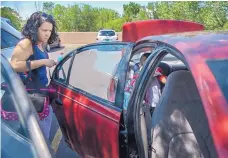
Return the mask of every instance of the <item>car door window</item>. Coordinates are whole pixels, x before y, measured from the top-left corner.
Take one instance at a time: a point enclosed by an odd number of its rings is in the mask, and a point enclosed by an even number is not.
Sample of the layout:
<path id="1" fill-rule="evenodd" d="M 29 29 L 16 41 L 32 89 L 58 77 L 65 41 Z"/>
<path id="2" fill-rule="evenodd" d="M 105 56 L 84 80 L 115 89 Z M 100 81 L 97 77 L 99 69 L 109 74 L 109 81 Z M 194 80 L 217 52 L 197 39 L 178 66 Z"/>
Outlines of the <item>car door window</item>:
<path id="1" fill-rule="evenodd" d="M 3 45 L 1 45 L 1 49 L 8 48 L 8 47 L 12 47 L 16 46 L 16 45 L 19 41 L 20 40 L 8 32 L 2 29 L 1 30 L 1 43 L 3 43 Z"/>
<path id="2" fill-rule="evenodd" d="M 88 93 L 103 99 L 108 100 L 107 95 L 108 88 L 112 79 L 115 70 L 121 58 L 121 52 L 126 46 L 127 45 L 115 44 L 108 44 L 104 45 L 98 45 L 89 47 L 83 50 L 79 53 L 75 55 L 74 61 L 72 65 L 71 74 L 69 80 L 69 85 L 73 87 L 74 88 L 82 90 Z M 114 98 L 113 101 L 111 102 L 114 102 Z"/>
<path id="3" fill-rule="evenodd" d="M 62 83 L 66 83 L 68 74 L 68 71 L 70 67 L 71 61 L 73 54 L 71 54 L 65 59 L 64 60 L 61 64 L 62 65 L 58 65 L 57 70 L 57 72 L 55 76 L 55 80 L 56 80 Z"/>

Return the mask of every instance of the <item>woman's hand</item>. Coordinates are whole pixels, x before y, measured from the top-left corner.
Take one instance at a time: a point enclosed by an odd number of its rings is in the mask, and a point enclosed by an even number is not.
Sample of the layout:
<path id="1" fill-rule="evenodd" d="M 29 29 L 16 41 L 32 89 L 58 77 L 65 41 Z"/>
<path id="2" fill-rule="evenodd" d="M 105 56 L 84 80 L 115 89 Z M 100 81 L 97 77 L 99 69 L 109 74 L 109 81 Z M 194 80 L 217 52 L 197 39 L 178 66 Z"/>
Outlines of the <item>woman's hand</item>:
<path id="1" fill-rule="evenodd" d="M 43 59 L 44 61 L 44 65 L 50 68 L 56 65 L 56 62 L 52 59 Z"/>

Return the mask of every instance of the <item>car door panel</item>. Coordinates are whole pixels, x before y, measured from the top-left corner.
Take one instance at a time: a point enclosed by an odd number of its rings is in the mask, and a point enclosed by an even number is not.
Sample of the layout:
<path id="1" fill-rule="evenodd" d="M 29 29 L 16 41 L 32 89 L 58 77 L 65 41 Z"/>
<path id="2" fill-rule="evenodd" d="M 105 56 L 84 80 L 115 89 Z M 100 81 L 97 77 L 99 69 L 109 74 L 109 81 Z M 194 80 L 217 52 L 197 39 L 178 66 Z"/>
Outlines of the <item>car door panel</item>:
<path id="1" fill-rule="evenodd" d="M 89 88 L 91 77 L 96 78 L 97 75 L 108 75 L 102 72 L 102 65 L 94 63 L 93 67 L 89 61 L 92 61 L 91 54 L 98 52 L 96 61 L 102 62 L 100 54 L 104 55 L 105 51 L 98 43 L 99 49 L 93 52 L 94 48 L 95 47 L 91 46 L 80 48 L 76 51 L 71 61 L 69 69 L 70 73 L 66 74 L 67 78 L 66 82 L 63 80 L 52 79 L 49 86 L 57 90 L 57 94 L 56 99 L 60 99 L 62 101 L 62 105 L 56 101 L 52 105 L 65 139 L 70 145 L 70 147 L 83 157 L 119 157 L 119 127 L 121 114 L 122 110 L 113 103 L 107 100 L 105 94 L 107 95 L 107 89 L 104 85 L 104 83 L 106 87 L 109 82 L 105 81 L 111 77 L 103 76 L 99 78 L 97 83 L 94 82 L 92 89 Z M 52 76 L 62 76 L 60 75 L 54 75 L 58 69 L 58 65 L 57 68 L 54 72 Z M 84 62 L 81 62 L 84 58 L 88 60 Z M 103 90 L 106 91 L 105 93 L 98 93 Z M 79 67 L 79 70 L 75 70 L 74 67 Z M 88 66 L 92 67 L 91 71 L 89 70 Z M 65 68 L 59 70 L 63 70 L 67 73 Z M 74 82 L 80 82 L 78 85 Z M 109 46 L 113 44 L 105 44 Z M 74 78 L 70 78 L 73 74 Z M 93 87 L 97 85 L 97 89 Z M 109 51 L 110 54 L 114 52 Z M 109 47 L 103 47 L 108 49 Z M 77 63 L 76 66 L 73 64 Z"/>
<path id="2" fill-rule="evenodd" d="M 63 106 L 59 105 L 55 105 L 54 110 L 59 122 L 61 129 L 65 136 L 66 141 L 70 142 L 71 146 L 75 151 L 81 155 L 87 156 L 100 157 L 118 157 L 119 151 L 118 145 L 119 137 L 119 123 L 121 111 L 113 107 L 113 109 L 95 101 L 86 96 L 84 92 L 78 92 L 60 85 L 52 83 L 58 91 L 58 98 L 62 100 Z"/>
<path id="3" fill-rule="evenodd" d="M 82 149 L 84 152 L 84 156 L 105 157 L 118 157 L 118 135 L 119 129 L 120 111 L 110 110 L 112 109 L 107 108 L 103 105 L 91 100 L 87 97 L 78 93 L 74 93 L 75 98 L 77 98 L 75 101 L 74 106 L 76 105 L 77 107 L 73 107 L 73 110 L 77 111 L 77 115 L 74 115 L 74 124 L 76 127 L 77 133 L 79 133 L 80 144 Z M 69 119 L 72 119 L 71 115 Z"/>
<path id="4" fill-rule="evenodd" d="M 62 132 L 64 137 L 65 141 L 69 147 L 73 149 L 73 146 L 71 145 L 70 132 L 69 125 L 67 123 L 66 119 L 67 117 L 64 112 L 64 109 L 66 109 L 64 105 L 68 105 L 69 104 L 68 102 L 72 103 L 70 99 L 67 99 L 71 97 L 71 95 L 70 94 L 66 94 L 65 91 L 65 86 L 62 85 L 57 82 L 51 82 L 49 86 L 49 89 L 56 89 L 56 97 L 54 101 L 53 101 L 51 105 L 52 105 L 53 111 L 56 117 Z M 56 101 L 58 98 L 62 103 L 63 104 L 58 104 Z M 76 152 L 80 153 L 81 152 L 77 150 Z M 64 96 L 68 95 L 68 97 L 66 97 Z M 63 95 L 64 94 L 65 94 L 67 95 Z M 77 144 L 79 144 L 78 142 Z"/>

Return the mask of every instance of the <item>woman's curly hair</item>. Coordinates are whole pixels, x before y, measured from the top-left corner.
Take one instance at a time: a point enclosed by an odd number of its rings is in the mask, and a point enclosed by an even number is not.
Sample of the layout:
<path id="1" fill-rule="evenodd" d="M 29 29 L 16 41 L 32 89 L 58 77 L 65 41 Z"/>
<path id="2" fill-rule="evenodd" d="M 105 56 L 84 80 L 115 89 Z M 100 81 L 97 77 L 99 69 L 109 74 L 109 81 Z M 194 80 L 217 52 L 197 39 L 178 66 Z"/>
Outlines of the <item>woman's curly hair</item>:
<path id="1" fill-rule="evenodd" d="M 38 29 L 44 22 L 48 22 L 52 24 L 53 26 L 53 27 L 50 38 L 49 37 L 48 44 L 49 44 L 53 43 L 57 38 L 58 37 L 56 23 L 53 17 L 52 16 L 42 12 L 37 12 L 33 13 L 27 21 L 27 22 L 24 26 L 22 30 L 22 35 L 27 38 L 31 40 L 34 45 L 38 40 L 38 37 L 37 32 L 38 34 Z"/>

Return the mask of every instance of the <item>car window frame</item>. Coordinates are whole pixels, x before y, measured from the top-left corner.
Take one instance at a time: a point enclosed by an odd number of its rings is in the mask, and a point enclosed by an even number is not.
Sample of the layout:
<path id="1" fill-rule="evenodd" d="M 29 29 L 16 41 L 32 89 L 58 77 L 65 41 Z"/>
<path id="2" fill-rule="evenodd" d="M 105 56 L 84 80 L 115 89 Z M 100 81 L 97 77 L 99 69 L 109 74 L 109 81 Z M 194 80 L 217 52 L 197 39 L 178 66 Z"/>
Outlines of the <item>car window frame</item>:
<path id="1" fill-rule="evenodd" d="M 137 126 L 135 126 L 134 121 L 135 123 L 136 112 L 138 112 L 139 107 L 138 105 L 142 103 L 142 100 L 139 99 L 141 99 L 145 96 L 146 92 L 146 90 L 151 82 L 152 81 L 152 77 L 156 70 L 156 68 L 162 60 L 167 54 L 170 54 L 174 56 L 180 60 L 185 64 L 188 69 L 190 68 L 187 61 L 184 56 L 180 51 L 173 47 L 165 43 L 158 41 L 149 40 L 147 41 L 140 41 L 140 43 L 136 44 L 135 48 L 133 50 L 132 56 L 134 56 L 134 53 L 137 53 L 137 51 L 145 47 L 149 47 L 155 44 L 156 44 L 156 46 L 153 51 L 153 52 L 147 59 L 141 71 L 140 72 L 136 82 L 134 86 L 134 89 L 131 95 L 131 97 L 129 101 L 127 114 L 126 120 L 127 124 L 128 132 L 138 138 L 139 136 L 137 144 L 141 147 L 137 150 L 144 151 L 143 147 L 144 147 L 141 135 L 139 128 L 141 129 L 141 127 Z M 136 104 L 133 104 L 133 101 L 135 101 Z M 143 155 L 140 156 L 144 156 L 144 153 Z"/>
<path id="2" fill-rule="evenodd" d="M 72 52 L 69 52 L 63 60 L 61 61 L 60 62 L 56 67 L 53 72 L 53 74 L 51 78 L 51 80 L 56 82 L 66 87 L 67 87 L 67 86 L 69 83 L 69 78 L 72 65 L 74 58 L 74 51 L 70 51 Z M 57 79 L 57 76 L 59 72 L 58 68 L 63 66 L 68 60 L 72 60 L 70 61 L 70 65 L 67 72 L 66 81 L 64 82 L 59 81 L 59 79 Z"/>
<path id="3" fill-rule="evenodd" d="M 2 34 L 1 36 L 1 42 L 3 40 L 6 44 L 8 47 L 4 48 L 1 48 L 1 50 L 12 48 L 16 46 L 17 44 L 15 46 L 9 46 L 6 41 L 2 38 Z M 3 28 L 0 29 L 2 30 L 9 34 L 15 38 L 19 40 L 18 41 L 17 43 L 20 41 L 20 38 L 17 37 L 12 34 Z"/>
<path id="4" fill-rule="evenodd" d="M 68 72 L 67 78 L 67 82 L 66 83 L 62 83 L 55 79 L 54 76 L 58 75 L 56 74 L 57 72 L 58 66 L 66 61 L 65 58 L 58 64 L 53 72 L 52 78 L 51 81 L 52 83 L 52 81 L 60 84 L 66 88 L 70 88 L 69 89 L 78 93 L 80 93 L 84 95 L 90 99 L 100 103 L 103 105 L 105 105 L 110 108 L 112 108 L 116 110 L 118 110 L 122 109 L 122 105 L 116 104 L 116 97 L 114 102 L 112 102 L 106 99 L 102 98 L 90 93 L 83 90 L 79 88 L 76 88 L 70 85 L 69 86 L 69 81 L 71 73 L 73 63 L 76 55 L 83 52 L 84 51 L 91 49 L 91 47 L 102 45 L 110 45 L 110 43 L 104 42 L 100 42 L 98 43 L 94 43 L 83 46 L 76 49 L 68 53 L 68 54 L 66 57 L 70 55 L 70 54 L 74 54 L 73 55 L 70 66 Z M 117 44 L 122 45 L 126 45 L 127 48 L 131 43 L 129 42 L 122 42 L 116 41 L 118 42 L 112 42 L 113 45 Z M 122 56 L 120 61 L 121 61 L 123 57 Z M 116 92 L 117 94 L 117 89 Z M 118 66 L 119 68 L 119 65 Z M 119 78 L 119 75 L 118 76 Z"/>

